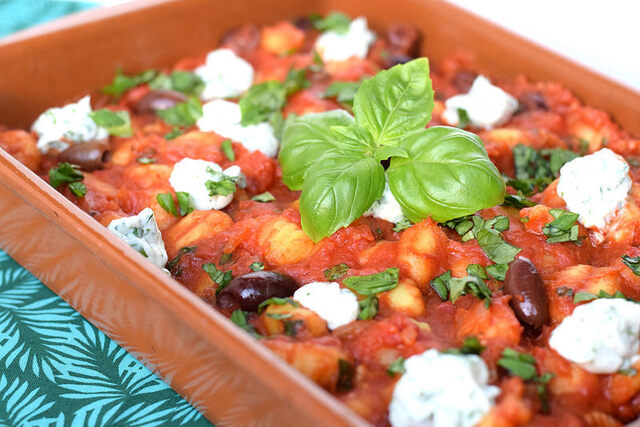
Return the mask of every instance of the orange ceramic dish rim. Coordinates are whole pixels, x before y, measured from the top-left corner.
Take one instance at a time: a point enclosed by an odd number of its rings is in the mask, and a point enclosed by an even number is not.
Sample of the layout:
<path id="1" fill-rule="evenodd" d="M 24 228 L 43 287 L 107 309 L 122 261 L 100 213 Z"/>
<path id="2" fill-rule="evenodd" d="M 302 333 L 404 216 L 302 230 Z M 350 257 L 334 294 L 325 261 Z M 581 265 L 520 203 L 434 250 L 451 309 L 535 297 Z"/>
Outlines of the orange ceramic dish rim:
<path id="1" fill-rule="evenodd" d="M 0 152 L 0 174 L 2 178 L 2 185 L 57 224 L 57 232 L 66 233 L 79 243 L 85 250 L 94 254 L 96 258 L 125 277 L 129 283 L 179 317 L 203 337 L 207 337 L 214 345 L 216 341 L 224 342 L 223 351 L 254 376 L 269 384 L 285 400 L 290 400 L 297 408 L 306 408 L 312 413 L 327 416 L 317 421 L 339 421 L 346 424 L 361 424 L 361 420 L 350 411 L 258 343 L 232 325 L 200 299 L 152 266 L 133 255 L 136 251 L 120 241 L 60 194 L 41 180 L 35 174 L 3 152 Z M 155 4 L 181 3 L 175 0 L 147 1 L 137 3 L 97 12 L 90 12 L 17 35 L 0 42 L 0 48 L 32 38 L 41 37 L 53 31 L 72 31 L 75 27 L 89 24 L 97 18 L 105 19 L 150 8 Z M 10 254 L 21 260 L 19 251 L 13 248 L 17 236 L 4 236 L 1 242 Z M 91 320 L 91 311 L 72 304 Z M 627 90 L 609 82 L 615 90 Z M 451 6 L 445 6 L 451 10 L 463 14 Z M 326 9 L 330 11 L 332 2 L 328 2 Z M 433 2 L 438 7 L 443 6 L 438 2 Z M 637 101 L 639 95 L 631 94 Z M 68 297 L 61 291 L 62 297 Z"/>

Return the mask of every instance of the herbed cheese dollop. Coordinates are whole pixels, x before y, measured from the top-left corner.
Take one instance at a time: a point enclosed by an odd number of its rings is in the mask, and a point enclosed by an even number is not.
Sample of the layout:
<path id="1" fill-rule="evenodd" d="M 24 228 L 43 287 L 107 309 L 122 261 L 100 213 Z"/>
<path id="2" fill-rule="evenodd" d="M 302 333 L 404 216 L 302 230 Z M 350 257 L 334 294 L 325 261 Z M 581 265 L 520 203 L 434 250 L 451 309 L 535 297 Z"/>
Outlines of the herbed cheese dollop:
<path id="1" fill-rule="evenodd" d="M 603 230 L 616 212 L 623 208 L 632 185 L 632 181 L 629 175 L 629 166 L 625 160 L 609 149 L 603 148 L 597 152 L 586 156 L 577 158 L 567 163 L 561 168 L 557 191 L 560 196 L 567 204 L 567 209 L 580 215 L 578 220 L 587 228 L 594 227 Z"/>
<path id="2" fill-rule="evenodd" d="M 396 384 L 389 408 L 389 419 L 392 427 L 410 427 L 423 426 L 446 427 L 470 427 L 476 425 L 491 408 L 500 392 L 500 388 L 488 384 L 489 373 L 485 362 L 477 355 L 462 355 L 442 353 L 436 350 L 429 350 L 421 354 L 413 356 L 405 361 L 405 372 Z"/>
<path id="3" fill-rule="evenodd" d="M 640 305 L 626 300 L 617 298 L 611 299 L 602 298 L 577 307 L 571 315 L 563 319 L 561 323 L 553 330 L 548 345 L 565 358 L 594 373 L 613 373 L 630 367 L 637 357 L 639 346 L 640 322 Z"/>
<path id="4" fill-rule="evenodd" d="M 62 151 L 69 147 L 73 143 L 79 143 L 106 139 L 109 135 L 107 130 L 98 126 L 90 116 L 92 112 L 90 100 L 90 96 L 86 96 L 76 103 L 72 103 L 59 108 L 50 108 L 40 115 L 32 125 L 32 129 L 38 136 L 37 146 L 40 152 L 44 154 L 53 148 Z"/>
<path id="5" fill-rule="evenodd" d="M 474 81 L 468 93 L 453 96 L 445 101 L 445 109 L 442 114 L 443 121 L 455 127 L 460 124 L 459 110 L 465 110 L 470 123 L 475 127 L 489 129 L 507 122 L 518 107 L 518 101 L 509 94 L 500 88 L 491 84 L 491 83 L 486 77 L 479 75 Z"/>
<path id="6" fill-rule="evenodd" d="M 374 202 L 370 208 L 362 215 L 366 216 L 371 216 L 389 221 L 395 224 L 401 221 L 405 218 L 402 209 L 397 200 L 391 191 L 387 180 L 385 184 L 385 188 L 381 197 L 381 198 Z"/>
<path id="7" fill-rule="evenodd" d="M 265 122 L 254 125 L 244 126 L 241 125 L 242 115 L 239 105 L 230 101 L 220 100 L 213 100 L 203 105 L 203 116 L 196 122 L 199 129 L 203 131 L 212 131 L 223 137 L 239 142 L 246 148 L 251 151 L 260 151 L 269 157 L 275 157 L 278 151 L 279 143 L 274 134 L 274 130 L 270 123 Z"/>
<path id="8" fill-rule="evenodd" d="M 305 307 L 313 311 L 326 321 L 329 328 L 334 329 L 352 322 L 357 319 L 359 311 L 359 307 L 356 295 L 349 290 L 340 288 L 339 284 L 335 282 L 312 282 L 301 287 L 295 291 L 293 298 Z"/>
<path id="9" fill-rule="evenodd" d="M 218 98 L 222 98 L 237 97 L 251 87 L 254 77 L 254 70 L 250 63 L 238 56 L 231 49 L 218 49 L 210 52 L 207 56 L 205 65 L 199 67 L 194 70 L 195 74 L 202 78 L 205 84 L 205 87 L 201 95 L 202 99 L 207 100 Z"/>
<path id="10" fill-rule="evenodd" d="M 322 33 L 317 39 L 315 43 L 315 48 L 324 61 L 343 61 L 353 57 L 362 59 L 366 57 L 370 46 L 375 40 L 375 34 L 367 28 L 367 19 L 363 17 L 359 17 L 350 22 L 348 31 L 344 34 L 333 31 L 327 31 Z"/>
<path id="11" fill-rule="evenodd" d="M 198 159 L 184 158 L 175 164 L 169 180 L 170 184 L 176 192 L 185 192 L 189 194 L 190 206 L 196 210 L 203 210 L 222 209 L 230 204 L 233 199 L 236 185 L 244 187 L 244 178 L 239 167 L 234 165 L 224 170 L 216 163 Z M 220 186 L 206 184 L 210 181 L 224 184 Z M 219 191 L 213 188 L 219 186 Z"/>
<path id="12" fill-rule="evenodd" d="M 168 256 L 166 252 L 164 243 L 159 229 L 156 222 L 153 210 L 147 207 L 141 211 L 138 215 L 121 218 L 114 220 L 108 225 L 108 229 L 113 232 L 130 246 L 147 258 L 154 264 L 159 267 L 164 268 L 168 260 Z"/>

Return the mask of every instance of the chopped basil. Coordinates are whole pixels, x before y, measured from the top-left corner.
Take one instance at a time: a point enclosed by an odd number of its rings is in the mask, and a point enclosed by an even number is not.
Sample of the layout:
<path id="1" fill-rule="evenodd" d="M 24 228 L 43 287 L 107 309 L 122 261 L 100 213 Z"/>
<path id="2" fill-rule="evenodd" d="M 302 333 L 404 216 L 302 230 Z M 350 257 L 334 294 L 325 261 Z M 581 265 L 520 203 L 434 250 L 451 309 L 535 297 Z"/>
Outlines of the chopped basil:
<path id="1" fill-rule="evenodd" d="M 355 95 L 360 87 L 361 82 L 337 81 L 329 85 L 322 95 L 323 97 L 328 98 L 336 98 L 337 101 L 348 106 L 352 107 Z"/>
<path id="2" fill-rule="evenodd" d="M 252 324 L 248 320 L 248 313 L 242 310 L 238 309 L 238 310 L 233 311 L 230 317 L 230 320 L 239 327 L 247 332 L 256 338 L 261 338 L 260 334 L 258 334 Z"/>
<path id="3" fill-rule="evenodd" d="M 224 272 L 218 269 L 215 264 L 211 263 L 206 263 L 202 265 L 203 270 L 209 275 L 213 282 L 218 285 L 216 292 L 217 296 L 224 287 L 233 279 L 231 270 Z"/>
<path id="4" fill-rule="evenodd" d="M 516 255 L 522 250 L 506 242 L 502 237 L 500 233 L 509 228 L 509 219 L 505 216 L 500 215 L 485 221 L 483 218 L 477 215 L 460 218 L 446 222 L 445 225 L 450 228 L 455 229 L 462 237 L 463 242 L 475 238 L 482 249 L 490 260 L 497 264 L 507 264 L 514 260 Z"/>
<path id="5" fill-rule="evenodd" d="M 127 76 L 122 73 L 122 69 L 118 69 L 112 83 L 110 85 L 103 87 L 102 92 L 115 97 L 120 97 L 125 92 L 130 89 L 142 84 L 147 83 L 156 77 L 158 71 L 152 70 L 148 70 L 133 76 Z"/>
<path id="6" fill-rule="evenodd" d="M 255 271 L 260 271 L 264 270 L 264 264 L 260 262 L 253 262 L 249 267 L 252 271 L 257 272 Z"/>
<path id="7" fill-rule="evenodd" d="M 311 23 L 317 31 L 332 31 L 341 34 L 348 33 L 351 21 L 347 15 L 339 12 L 333 12 L 323 17 L 314 14 L 310 16 Z"/>
<path id="8" fill-rule="evenodd" d="M 149 84 L 149 87 L 154 90 L 171 90 L 181 92 L 188 95 L 196 96 L 201 93 L 205 86 L 204 82 L 201 77 L 193 73 L 186 71 L 173 71 L 170 75 L 160 74 L 153 79 Z"/>
<path id="9" fill-rule="evenodd" d="M 263 203 L 274 201 L 277 199 L 268 191 L 261 194 L 252 197 L 251 200 L 256 201 Z"/>
<path id="10" fill-rule="evenodd" d="M 617 290 L 614 294 L 610 294 L 603 290 L 600 290 L 597 295 L 592 293 L 583 291 L 575 293 L 573 300 L 574 304 L 591 301 L 595 299 L 601 298 L 612 299 L 625 299 L 629 301 L 636 302 L 636 301 L 632 299 L 627 297 L 621 292 Z"/>
<path id="11" fill-rule="evenodd" d="M 191 97 L 186 101 L 175 105 L 169 108 L 161 110 L 156 110 L 157 115 L 168 124 L 173 126 L 188 127 L 194 125 L 199 118 L 202 117 L 203 112 L 201 102 L 195 97 Z"/>
<path id="12" fill-rule="evenodd" d="M 298 328 L 304 323 L 303 320 L 290 320 L 284 319 L 286 320 L 283 320 L 284 331 L 286 335 L 294 337 L 297 336 Z"/>
<path id="13" fill-rule="evenodd" d="M 234 180 L 226 180 L 218 181 L 210 180 L 206 181 L 205 186 L 209 192 L 209 196 L 213 196 L 220 195 L 225 196 L 234 193 L 236 189 Z"/>
<path id="14" fill-rule="evenodd" d="M 179 217 L 179 214 L 176 208 L 175 203 L 173 197 L 170 193 L 159 193 L 156 197 L 158 204 L 167 212 L 176 217 Z"/>
<path id="15" fill-rule="evenodd" d="M 503 350 L 502 358 L 498 360 L 497 364 L 509 371 L 511 375 L 518 376 L 524 380 L 530 380 L 536 377 L 537 371 L 535 365 L 536 361 L 534 357 L 525 353 L 520 353 L 508 347 Z"/>
<path id="16" fill-rule="evenodd" d="M 506 194 L 504 201 L 502 204 L 504 206 L 509 206 L 514 207 L 517 209 L 521 209 L 527 207 L 531 207 L 536 205 L 536 203 L 532 201 L 525 196 L 519 190 L 518 194 Z"/>
<path id="17" fill-rule="evenodd" d="M 344 392 L 349 390 L 353 388 L 353 384 L 354 368 L 352 364 L 346 360 L 340 358 L 338 361 L 339 374 L 338 379 L 336 386 L 336 390 L 339 392 Z"/>
<path id="18" fill-rule="evenodd" d="M 81 182 L 73 182 L 68 185 L 68 187 L 73 194 L 78 198 L 82 197 L 87 194 L 87 189 L 85 185 Z"/>
<path id="19" fill-rule="evenodd" d="M 468 112 L 464 109 L 458 108 L 457 111 L 459 123 L 458 123 L 457 127 L 464 129 L 465 128 L 469 125 L 470 121 L 468 114 Z"/>
<path id="20" fill-rule="evenodd" d="M 529 195 L 535 192 L 544 190 L 558 175 L 560 168 L 566 163 L 578 157 L 578 155 L 569 150 L 559 149 L 547 149 L 537 150 L 523 144 L 517 144 L 513 150 L 513 155 L 515 166 L 515 179 L 507 181 L 507 184 L 520 191 L 525 195 Z"/>
<path id="21" fill-rule="evenodd" d="M 506 276 L 506 273 L 508 269 L 508 264 L 494 264 L 486 267 L 486 270 L 489 275 L 493 278 L 500 281 L 504 281 Z"/>
<path id="22" fill-rule="evenodd" d="M 280 111 L 285 104 L 286 100 L 286 90 L 283 84 L 279 81 L 271 80 L 252 86 L 240 99 L 239 104 L 242 114 L 242 126 L 247 126 L 257 124 L 269 120 L 274 113 Z"/>
<path id="23" fill-rule="evenodd" d="M 293 314 L 289 313 L 267 313 L 266 316 L 273 319 L 277 320 L 281 320 L 291 318 Z"/>
<path id="24" fill-rule="evenodd" d="M 367 296 L 367 297 L 358 301 L 359 306 L 359 310 L 358 320 L 369 320 L 374 318 L 378 312 L 378 304 L 379 302 L 377 296 Z"/>
<path id="25" fill-rule="evenodd" d="M 350 267 L 345 263 L 341 263 L 328 269 L 324 270 L 324 275 L 327 280 L 334 281 L 338 280 L 345 276 Z"/>
<path id="26" fill-rule="evenodd" d="M 225 155 L 230 162 L 236 161 L 235 160 L 235 154 L 233 150 L 231 142 L 229 139 L 222 140 L 221 147 Z"/>
<path id="27" fill-rule="evenodd" d="M 227 264 L 231 261 L 233 254 L 233 252 L 229 253 L 223 253 L 220 258 L 219 263 L 220 266 Z"/>
<path id="28" fill-rule="evenodd" d="M 101 109 L 90 113 L 90 117 L 97 125 L 106 129 L 110 135 L 113 135 L 123 137 L 128 137 L 132 136 L 131 120 L 128 111 L 113 111 L 106 109 Z"/>
<path id="29" fill-rule="evenodd" d="M 53 168 L 49 170 L 50 184 L 55 188 L 57 188 L 64 183 L 70 183 L 79 182 L 83 180 L 84 176 L 80 171 L 78 166 L 70 164 L 65 162 L 66 163 L 59 163 L 58 166 Z"/>
<path id="30" fill-rule="evenodd" d="M 473 354 L 477 355 L 481 354 L 486 347 L 481 344 L 477 337 L 471 336 L 464 338 L 462 346 L 459 348 L 452 348 L 445 351 L 445 353 L 456 354 Z"/>
<path id="31" fill-rule="evenodd" d="M 443 301 L 449 300 L 454 304 L 461 295 L 471 294 L 481 299 L 485 299 L 485 305 L 488 306 L 491 300 L 491 291 L 480 276 L 471 275 L 461 278 L 453 278 L 450 271 L 448 271 L 430 281 L 430 285 Z"/>
<path id="32" fill-rule="evenodd" d="M 141 164 L 151 164 L 156 162 L 156 160 L 155 158 L 147 157 L 143 157 L 145 156 L 137 158 L 137 162 Z"/>
<path id="33" fill-rule="evenodd" d="M 403 218 L 402 220 L 395 224 L 395 226 L 391 229 L 395 232 L 398 233 L 410 227 L 411 227 L 412 223 L 407 219 L 409 218 Z"/>
<path id="34" fill-rule="evenodd" d="M 542 413 L 550 413 L 550 407 L 548 399 L 547 385 L 550 380 L 556 375 L 550 372 L 536 377 L 532 380 L 537 384 L 537 393 L 541 402 L 542 406 Z"/>
<path id="35" fill-rule="evenodd" d="M 405 359 L 403 357 L 399 357 L 391 363 L 387 368 L 387 372 L 389 376 L 394 377 L 396 373 L 397 374 L 403 374 L 407 371 L 406 370 L 404 366 Z"/>
<path id="36" fill-rule="evenodd" d="M 313 64 L 308 68 L 312 71 L 315 72 L 319 72 L 323 71 L 324 66 L 324 62 L 316 50 L 314 48 L 313 53 Z"/>
<path id="37" fill-rule="evenodd" d="M 622 257 L 622 261 L 635 275 L 640 276 L 640 257 L 631 257 L 627 255 L 623 255 Z"/>
<path id="38" fill-rule="evenodd" d="M 289 304 L 297 308 L 301 305 L 296 301 L 290 298 L 285 298 L 273 297 L 266 300 L 259 304 L 257 308 L 257 312 L 260 313 L 268 306 L 272 304 L 279 305 L 284 305 Z"/>
<path id="39" fill-rule="evenodd" d="M 176 192 L 176 197 L 178 202 L 180 214 L 181 216 L 185 216 L 193 211 L 193 209 L 191 206 L 189 193 L 185 192 Z"/>
<path id="40" fill-rule="evenodd" d="M 183 255 L 189 253 L 193 253 L 196 249 L 195 245 L 190 247 L 184 247 L 179 250 L 177 255 L 173 259 L 169 261 L 166 265 L 167 270 L 171 271 L 177 264 Z"/>
<path id="41" fill-rule="evenodd" d="M 307 70 L 305 69 L 297 69 L 291 68 L 288 72 L 284 82 L 283 86 L 287 95 L 290 95 L 301 90 L 309 87 L 310 83 L 306 76 Z"/>
<path id="42" fill-rule="evenodd" d="M 376 294 L 394 289 L 398 284 L 399 268 L 389 268 L 384 271 L 366 276 L 352 276 L 343 280 L 344 285 L 361 295 L 366 296 L 372 296 Z"/>
<path id="43" fill-rule="evenodd" d="M 164 138 L 169 141 L 170 140 L 172 140 L 183 134 L 184 134 L 184 130 L 178 127 L 174 127 L 171 131 L 164 135 Z"/>
<path id="44" fill-rule="evenodd" d="M 549 212 L 555 219 L 546 225 L 542 230 L 544 235 L 547 236 L 547 243 L 571 242 L 578 243 L 581 241 L 578 235 L 579 228 L 576 222 L 579 217 L 579 215 L 575 213 L 560 209 L 550 209 Z"/>
<path id="45" fill-rule="evenodd" d="M 482 279 L 488 279 L 488 277 L 484 267 L 479 264 L 470 264 L 466 267 L 466 271 L 468 275 L 472 275 L 478 277 Z"/>

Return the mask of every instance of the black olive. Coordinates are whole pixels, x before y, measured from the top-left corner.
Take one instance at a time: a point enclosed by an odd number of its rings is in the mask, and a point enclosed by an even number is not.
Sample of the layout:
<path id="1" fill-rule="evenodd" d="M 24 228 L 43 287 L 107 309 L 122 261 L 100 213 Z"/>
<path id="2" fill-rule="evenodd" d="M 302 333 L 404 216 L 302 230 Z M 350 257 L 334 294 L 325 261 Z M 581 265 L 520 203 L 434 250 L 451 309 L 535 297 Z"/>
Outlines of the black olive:
<path id="1" fill-rule="evenodd" d="M 467 70 L 459 70 L 452 79 L 452 83 L 460 93 L 467 93 L 470 89 L 473 83 L 477 76 L 477 74 Z"/>
<path id="2" fill-rule="evenodd" d="M 155 111 L 170 108 L 179 103 L 185 102 L 187 98 L 184 94 L 175 91 L 161 90 L 153 90 L 142 97 L 137 103 L 134 108 L 136 113 L 141 114 L 155 114 Z"/>
<path id="3" fill-rule="evenodd" d="M 235 278 L 229 282 L 227 286 L 222 289 L 217 297 L 217 302 L 220 307 L 226 309 L 241 309 L 247 311 L 256 311 L 260 303 L 265 301 L 270 298 L 277 297 L 283 298 L 292 296 L 298 286 L 294 279 L 286 275 L 265 271 L 259 271 L 246 274 Z"/>
<path id="4" fill-rule="evenodd" d="M 78 166 L 85 171 L 91 171 L 102 168 L 104 165 L 104 156 L 109 146 L 106 141 L 88 141 L 90 142 L 78 143 L 70 146 L 70 147 L 58 154 L 57 160 L 60 162 L 67 162 Z"/>
<path id="5" fill-rule="evenodd" d="M 537 91 L 528 91 L 521 94 L 518 99 L 520 106 L 520 110 L 524 111 L 539 110 L 548 110 L 545 98 L 543 94 Z"/>
<path id="6" fill-rule="evenodd" d="M 538 328 L 547 322 L 549 318 L 548 304 L 543 282 L 537 270 L 531 261 L 523 257 L 519 257 L 511 263 L 505 277 L 503 290 L 505 294 L 513 296 L 510 302 L 510 306 L 521 323 L 534 328 Z"/>
<path id="7" fill-rule="evenodd" d="M 387 38 L 390 50 L 395 53 L 401 56 L 412 57 L 418 56 L 419 52 L 419 45 L 420 35 L 416 28 L 403 24 L 398 24 L 391 26 L 387 32 Z"/>

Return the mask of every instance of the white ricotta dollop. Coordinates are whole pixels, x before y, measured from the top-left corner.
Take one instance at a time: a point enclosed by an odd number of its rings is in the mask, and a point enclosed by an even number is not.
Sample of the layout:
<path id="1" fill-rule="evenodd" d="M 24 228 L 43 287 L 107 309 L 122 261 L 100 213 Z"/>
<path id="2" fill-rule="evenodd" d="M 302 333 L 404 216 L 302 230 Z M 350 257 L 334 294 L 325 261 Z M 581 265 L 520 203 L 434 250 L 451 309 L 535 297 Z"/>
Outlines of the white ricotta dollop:
<path id="1" fill-rule="evenodd" d="M 44 154 L 51 149 L 56 149 L 62 151 L 69 147 L 73 143 L 79 143 L 97 140 L 102 140 L 108 138 L 108 130 L 98 126 L 89 115 L 92 111 L 90 100 L 90 96 L 86 96 L 76 103 L 72 103 L 60 108 L 50 108 L 40 115 L 33 124 L 31 129 L 37 134 L 39 138 L 37 144 L 39 151 Z"/>
<path id="2" fill-rule="evenodd" d="M 238 56 L 231 49 L 218 49 L 210 52 L 207 56 L 205 65 L 199 67 L 194 70 L 195 74 L 202 78 L 205 84 L 205 87 L 201 95 L 202 99 L 207 100 L 219 98 L 237 97 L 251 87 L 254 77 L 254 70 L 250 63 Z"/>
<path id="3" fill-rule="evenodd" d="M 629 175 L 629 166 L 626 161 L 609 149 L 603 148 L 597 152 L 586 156 L 577 158 L 567 163 L 561 168 L 557 191 L 560 196 L 567 204 L 567 209 L 580 215 L 579 220 L 585 227 L 596 227 L 602 230 L 619 209 L 625 205 L 628 194 L 632 186 L 632 181 Z"/>
<path id="4" fill-rule="evenodd" d="M 350 22 L 349 31 L 343 34 L 333 31 L 327 31 L 322 33 L 317 39 L 315 43 L 315 48 L 324 61 L 343 61 L 352 57 L 356 57 L 362 59 L 367 56 L 369 48 L 376 38 L 374 33 L 368 29 L 366 17 L 359 17 Z"/>
<path id="5" fill-rule="evenodd" d="M 475 355 L 458 355 L 441 353 L 436 350 L 429 350 L 421 354 L 413 356 L 405 361 L 405 372 L 397 383 L 394 390 L 392 400 L 389 406 L 389 419 L 392 427 L 410 427 L 423 426 L 446 427 L 470 427 L 476 425 L 491 408 L 500 392 L 500 388 L 488 384 L 488 370 L 484 360 Z"/>
<path id="6" fill-rule="evenodd" d="M 293 298 L 305 307 L 313 311 L 326 321 L 329 328 L 334 329 L 352 322 L 357 319 L 359 311 L 359 307 L 356 295 L 349 290 L 340 288 L 339 284 L 335 282 L 312 282 L 301 287 L 294 293 Z"/>
<path id="7" fill-rule="evenodd" d="M 220 182 L 224 180 L 236 183 L 242 187 L 244 183 L 244 178 L 239 167 L 234 165 L 224 170 L 216 163 L 198 159 L 184 158 L 175 164 L 169 180 L 170 184 L 176 192 L 187 192 L 190 196 L 190 206 L 196 210 L 203 210 L 222 209 L 231 203 L 234 196 L 233 192 L 226 195 L 209 195 L 210 191 L 205 185 L 209 181 Z"/>
<path id="8" fill-rule="evenodd" d="M 244 126 L 241 125 L 242 115 L 239 105 L 230 101 L 220 100 L 213 100 L 203 105 L 203 116 L 196 122 L 199 129 L 203 131 L 212 131 L 221 136 L 240 143 L 246 148 L 251 151 L 260 151 L 269 157 L 275 157 L 278 151 L 279 143 L 274 134 L 274 130 L 270 123 L 265 122 L 254 125 Z"/>
<path id="9" fill-rule="evenodd" d="M 391 191 L 387 180 L 385 184 L 385 188 L 380 199 L 374 202 L 370 208 L 362 215 L 366 216 L 371 216 L 389 221 L 395 224 L 403 220 L 405 217 L 399 204 Z"/>
<path id="10" fill-rule="evenodd" d="M 153 210 L 147 207 L 141 211 L 138 215 L 116 219 L 109 224 L 108 228 L 133 248 L 147 258 L 154 264 L 159 267 L 163 268 L 168 261 L 168 257 L 161 234 L 156 222 Z"/>
<path id="11" fill-rule="evenodd" d="M 626 300 L 617 298 L 611 299 L 602 298 L 577 307 L 571 315 L 563 319 L 561 323 L 553 330 L 548 345 L 565 358 L 594 373 L 613 373 L 629 367 L 635 361 L 639 348 L 640 320 L 640 305 Z"/>
<path id="12" fill-rule="evenodd" d="M 466 111 L 470 123 L 475 127 L 489 129 L 502 124 L 509 120 L 512 115 L 518 108 L 518 101 L 512 96 L 500 88 L 491 84 L 491 83 L 486 77 L 479 75 L 474 81 L 468 93 L 456 95 L 450 98 L 445 101 L 445 109 L 442 114 L 443 120 L 450 125 L 457 126 L 460 122 L 458 110 L 460 109 Z"/>

